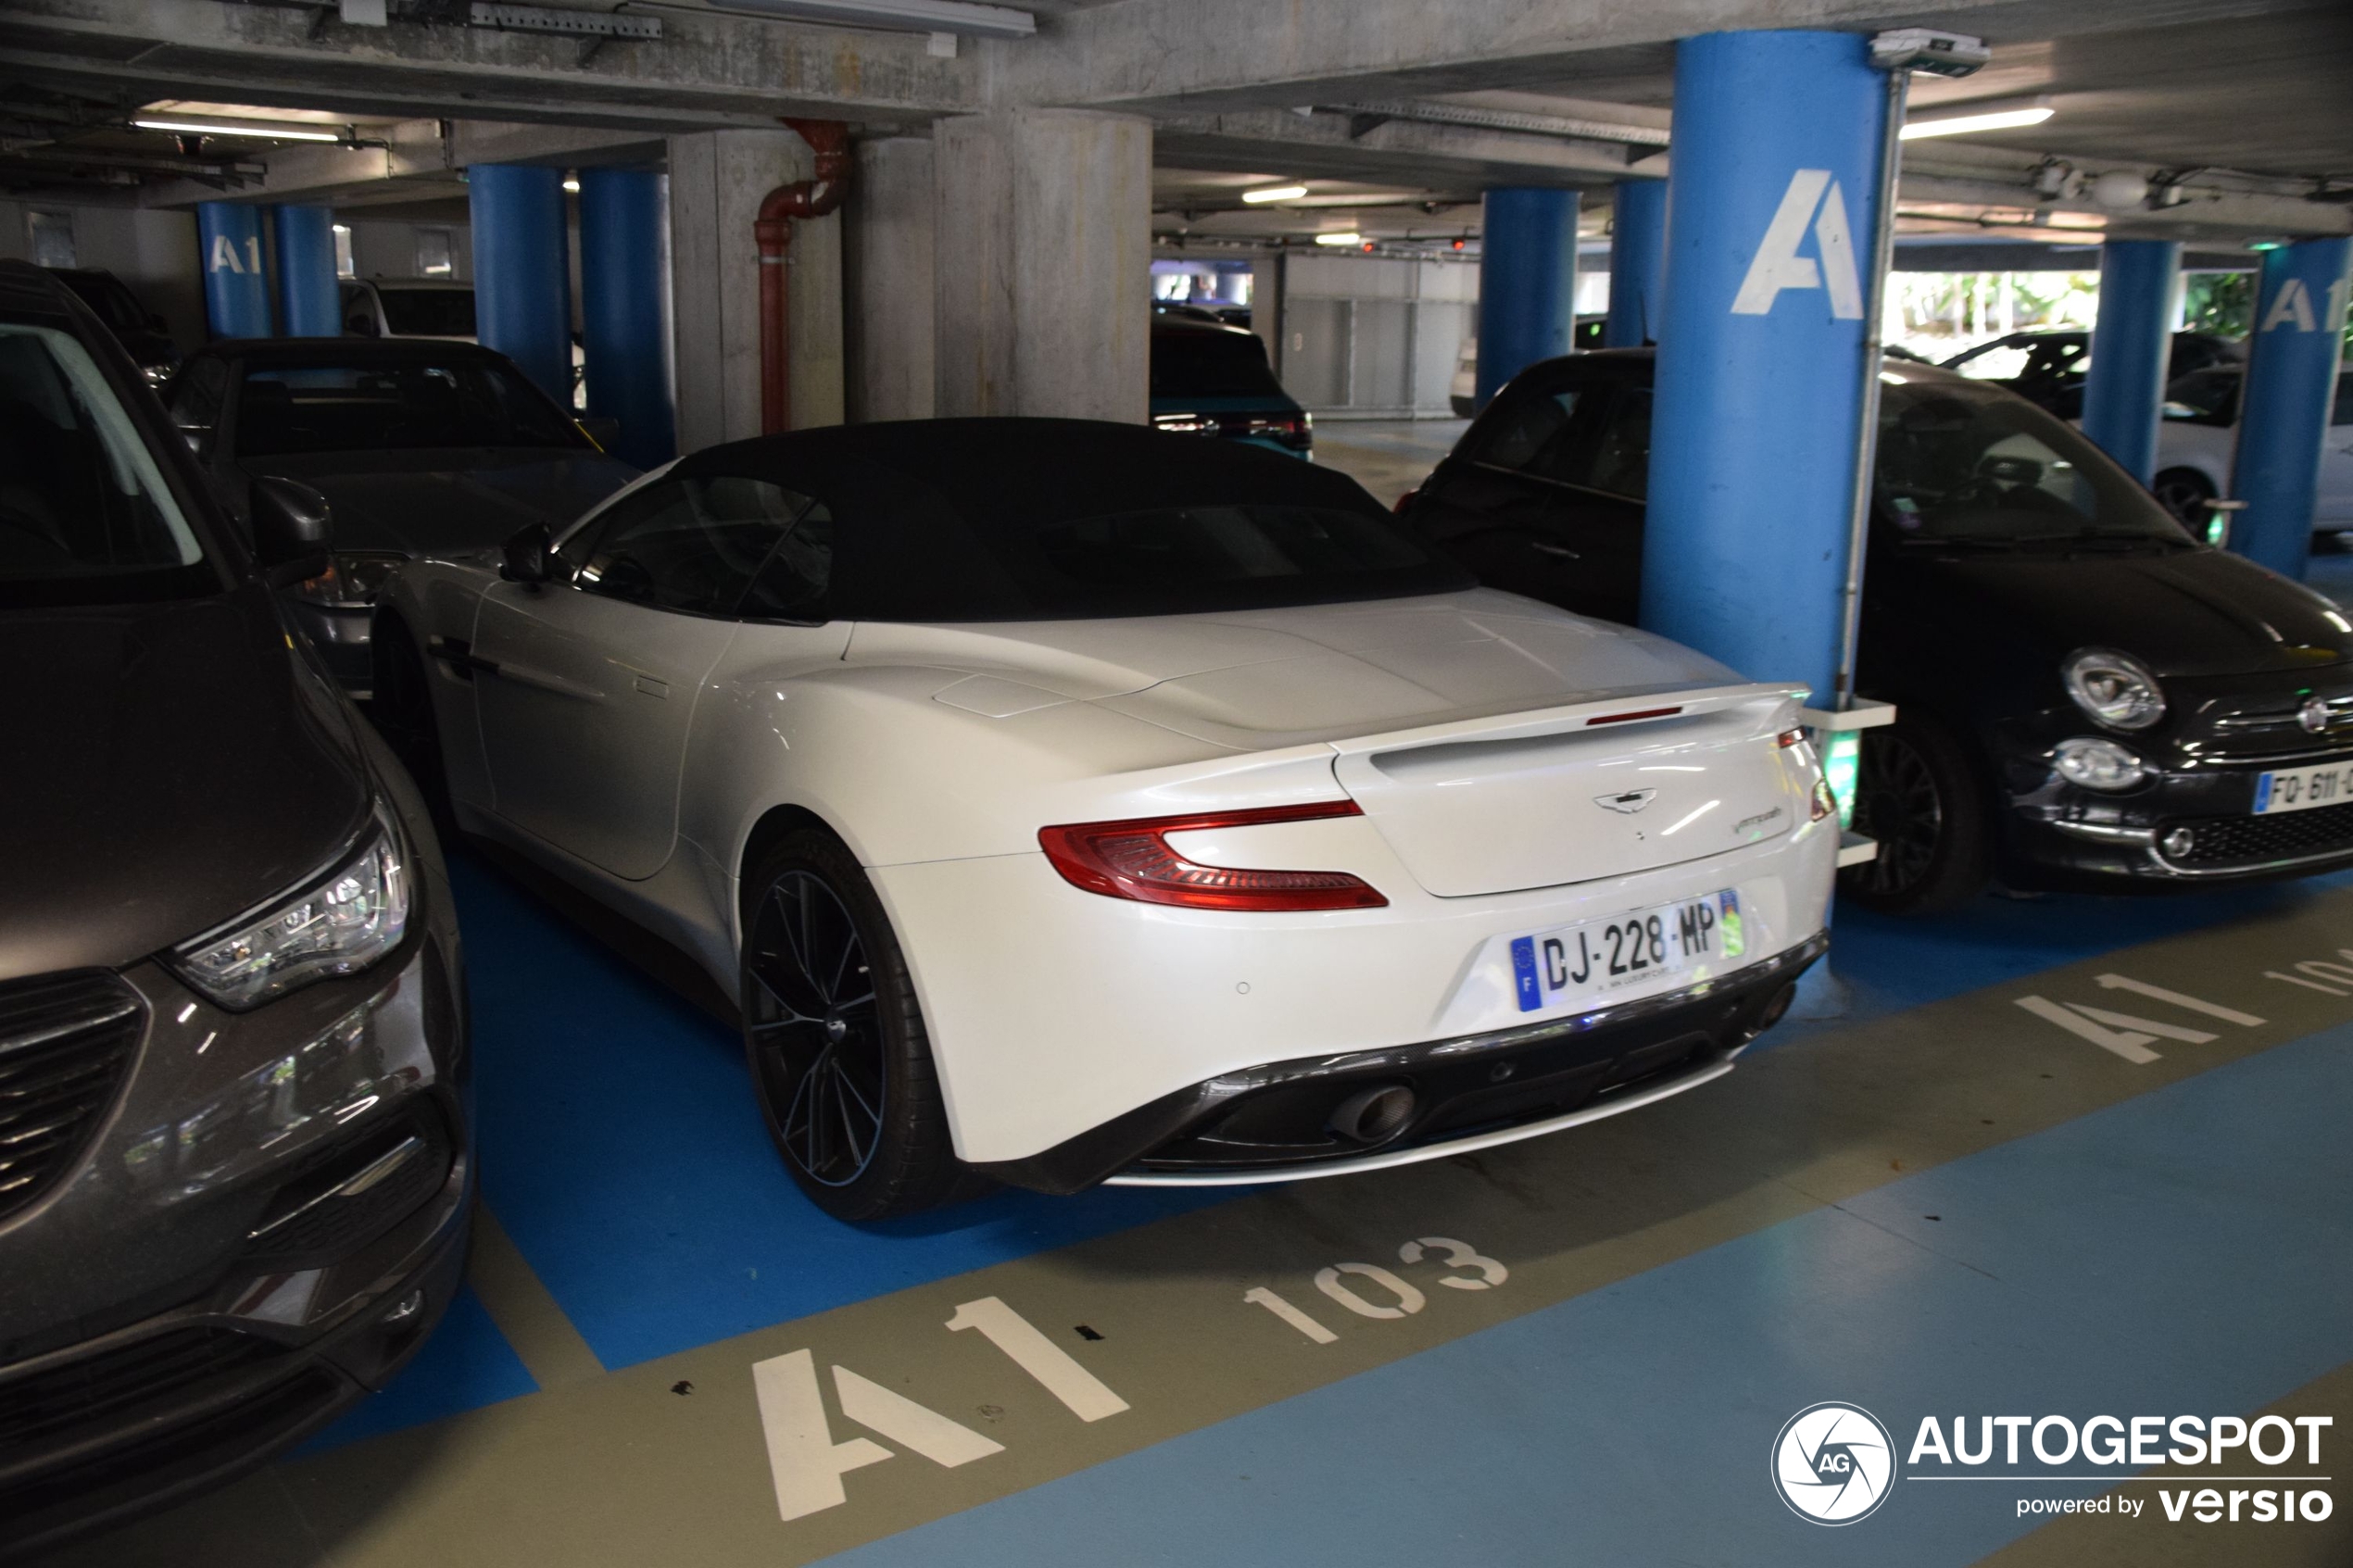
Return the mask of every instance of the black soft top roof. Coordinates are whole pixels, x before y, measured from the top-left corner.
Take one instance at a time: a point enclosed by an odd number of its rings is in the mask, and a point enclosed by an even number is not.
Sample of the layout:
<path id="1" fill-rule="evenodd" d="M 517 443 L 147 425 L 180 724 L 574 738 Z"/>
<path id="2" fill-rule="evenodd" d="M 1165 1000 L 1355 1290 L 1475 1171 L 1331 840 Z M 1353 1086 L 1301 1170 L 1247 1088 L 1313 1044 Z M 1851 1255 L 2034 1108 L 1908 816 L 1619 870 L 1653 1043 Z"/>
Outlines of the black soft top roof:
<path id="1" fill-rule="evenodd" d="M 824 503 L 834 521 L 833 613 L 855 618 L 919 621 L 1023 619 L 1052 613 L 1021 568 L 1038 531 L 1063 522 L 1176 508 L 1244 505 L 1319 508 L 1355 513 L 1394 531 L 1394 520 L 1357 483 L 1336 470 L 1239 443 L 1157 433 L 1134 423 L 1028 418 L 986 418 L 884 422 L 821 428 L 711 446 L 681 459 L 673 471 L 683 479 L 736 477 L 763 480 Z M 1136 602 L 1125 613 L 1166 613 L 1276 602 L 1312 602 L 1444 591 L 1471 581 L 1450 564 L 1432 560 L 1416 570 L 1314 585 L 1280 579 L 1240 585 L 1216 602 Z"/>

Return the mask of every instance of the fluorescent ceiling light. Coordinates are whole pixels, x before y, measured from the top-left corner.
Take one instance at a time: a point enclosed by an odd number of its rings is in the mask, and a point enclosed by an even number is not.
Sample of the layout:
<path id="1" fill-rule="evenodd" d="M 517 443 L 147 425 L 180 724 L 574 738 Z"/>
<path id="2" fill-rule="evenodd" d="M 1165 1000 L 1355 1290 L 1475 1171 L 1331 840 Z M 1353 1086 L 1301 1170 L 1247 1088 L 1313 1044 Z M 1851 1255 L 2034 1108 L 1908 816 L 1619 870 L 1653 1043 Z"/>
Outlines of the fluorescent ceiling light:
<path id="1" fill-rule="evenodd" d="M 1360 232 L 1353 231 L 1317 233 L 1314 237 L 1315 243 L 1320 245 L 1337 246 L 1354 245 L 1362 243 L 1363 237 Z"/>
<path id="2" fill-rule="evenodd" d="M 578 193 L 581 188 L 581 182 L 575 177 L 565 178 L 562 183 L 562 189 L 569 193 Z"/>
<path id="3" fill-rule="evenodd" d="M 1243 191 L 1240 197 L 1244 202 L 1252 204 L 1296 200 L 1308 194 L 1308 187 L 1302 184 L 1292 184 Z"/>
<path id="4" fill-rule="evenodd" d="M 2026 127 L 2042 123 L 2052 118 L 2054 109 L 2045 105 L 1964 115 L 1944 119 L 1908 121 L 1900 131 L 1901 139 L 1907 140 Z"/>
<path id="5" fill-rule="evenodd" d="M 241 123 L 173 119 L 138 118 L 131 122 L 136 128 L 153 131 L 248 138 L 341 144 L 349 138 L 345 131 L 279 121 Z"/>
<path id="6" fill-rule="evenodd" d="M 1026 38 L 1034 35 L 1037 24 L 1031 12 L 969 0 L 715 0 L 712 8 L 799 20 L 1008 38 Z"/>

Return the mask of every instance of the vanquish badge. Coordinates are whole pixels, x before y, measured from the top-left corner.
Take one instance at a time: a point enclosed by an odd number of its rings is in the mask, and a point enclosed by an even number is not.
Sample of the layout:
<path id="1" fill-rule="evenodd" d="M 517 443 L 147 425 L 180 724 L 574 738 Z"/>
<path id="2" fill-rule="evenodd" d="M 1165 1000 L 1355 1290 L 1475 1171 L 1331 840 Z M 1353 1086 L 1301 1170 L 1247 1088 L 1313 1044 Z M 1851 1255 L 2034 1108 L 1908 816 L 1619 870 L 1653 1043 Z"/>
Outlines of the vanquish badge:
<path id="1" fill-rule="evenodd" d="M 1892 1487 L 1896 1467 L 1893 1441 L 1886 1429 L 1869 1411 L 1844 1403 L 1824 1402 L 1802 1410 L 1786 1424 L 1775 1440 L 1771 1456 L 1773 1483 L 1785 1503 L 1803 1519 L 1831 1527 L 1851 1524 L 1877 1511 Z"/>
<path id="2" fill-rule="evenodd" d="M 1657 795 L 1657 789 L 1646 788 L 1618 794 L 1594 797 L 1595 803 L 1614 811 L 1628 814 L 1639 812 L 1647 807 Z"/>

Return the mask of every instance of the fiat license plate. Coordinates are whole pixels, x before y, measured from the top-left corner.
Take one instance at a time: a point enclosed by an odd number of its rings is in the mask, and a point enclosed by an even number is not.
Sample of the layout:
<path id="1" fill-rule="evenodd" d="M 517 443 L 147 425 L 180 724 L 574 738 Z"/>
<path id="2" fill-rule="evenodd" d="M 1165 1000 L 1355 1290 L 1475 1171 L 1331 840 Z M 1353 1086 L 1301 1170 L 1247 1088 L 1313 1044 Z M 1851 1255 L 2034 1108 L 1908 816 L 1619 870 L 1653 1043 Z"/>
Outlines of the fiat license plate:
<path id="1" fill-rule="evenodd" d="M 1648 984 L 1710 961 L 1741 958 L 1746 947 L 1737 890 L 1728 889 L 1697 897 L 1516 938 L 1510 944 L 1518 1009 L 1526 1013 Z"/>
<path id="2" fill-rule="evenodd" d="M 2290 812 L 2353 802 L 2353 760 L 2335 763 L 2263 772 L 2257 779 L 2253 814 L 2260 815 Z"/>

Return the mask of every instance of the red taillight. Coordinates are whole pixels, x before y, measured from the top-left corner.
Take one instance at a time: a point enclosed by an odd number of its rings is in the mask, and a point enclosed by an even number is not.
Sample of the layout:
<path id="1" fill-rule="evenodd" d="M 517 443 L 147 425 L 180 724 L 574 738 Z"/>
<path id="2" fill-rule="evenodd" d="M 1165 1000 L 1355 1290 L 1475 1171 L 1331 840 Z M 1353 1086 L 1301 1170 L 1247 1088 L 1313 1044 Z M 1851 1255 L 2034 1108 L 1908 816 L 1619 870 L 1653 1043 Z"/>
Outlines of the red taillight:
<path id="1" fill-rule="evenodd" d="M 1044 827 L 1038 833 L 1040 846 L 1059 873 L 1074 886 L 1106 897 L 1187 908 L 1267 912 L 1380 908 L 1389 901 L 1353 874 L 1337 872 L 1255 870 L 1206 866 L 1189 860 L 1165 842 L 1169 834 L 1363 815 L 1354 801 L 1335 801 L 1235 811 Z"/>
<path id="2" fill-rule="evenodd" d="M 1780 733 L 1777 738 L 1779 746 L 1783 748 L 1789 748 L 1806 744 L 1807 737 L 1806 730 L 1802 728 L 1794 728 Z"/>
<path id="3" fill-rule="evenodd" d="M 1403 494 L 1395 504 L 1393 510 L 1397 515 L 1404 515 L 1419 496 L 1419 489 L 1410 489 Z"/>
<path id="4" fill-rule="evenodd" d="M 1819 822 L 1835 815 L 1839 809 L 1833 791 L 1826 780 L 1818 779 L 1813 788 L 1811 799 L 1810 817 L 1811 822 Z"/>

